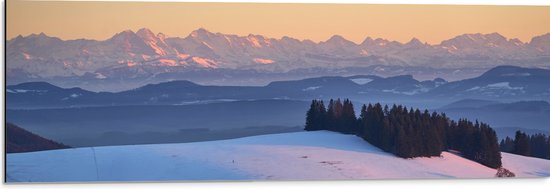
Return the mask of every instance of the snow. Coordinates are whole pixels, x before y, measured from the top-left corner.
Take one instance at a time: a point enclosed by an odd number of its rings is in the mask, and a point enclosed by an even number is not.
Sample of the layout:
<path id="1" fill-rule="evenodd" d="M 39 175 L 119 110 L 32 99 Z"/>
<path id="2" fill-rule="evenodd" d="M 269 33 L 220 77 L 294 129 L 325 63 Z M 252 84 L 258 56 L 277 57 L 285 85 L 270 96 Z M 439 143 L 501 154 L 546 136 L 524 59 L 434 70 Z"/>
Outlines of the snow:
<path id="1" fill-rule="evenodd" d="M 522 42 L 518 40 L 519 41 L 514 41 L 514 43 L 513 41 L 514 45 L 518 46 L 522 46 L 525 44 L 523 43 Z"/>
<path id="2" fill-rule="evenodd" d="M 26 60 L 30 60 L 31 58 L 31 56 L 27 53 L 23 53 L 25 52 L 22 53 L 24 57 Z"/>
<path id="3" fill-rule="evenodd" d="M 499 82 L 501 83 L 496 83 L 487 85 L 487 87 L 492 88 L 511 89 L 522 89 L 522 87 L 511 87 L 509 83 L 510 82 Z"/>
<path id="4" fill-rule="evenodd" d="M 363 85 L 368 83 L 372 81 L 373 81 L 373 79 L 367 78 L 353 78 L 355 79 L 350 79 L 351 81 L 356 83 L 360 85 Z"/>
<path id="5" fill-rule="evenodd" d="M 466 35 L 469 39 L 473 41 L 478 41 L 471 36 L 471 35 Z"/>
<path id="6" fill-rule="evenodd" d="M 474 87 L 473 87 L 469 89 L 465 90 L 468 91 L 475 91 L 480 89 L 482 87 L 476 86 Z"/>
<path id="7" fill-rule="evenodd" d="M 199 57 L 208 58 L 218 63 L 215 67 L 231 69 L 251 69 L 276 73 L 299 69 L 309 69 L 309 67 L 325 67 L 329 64 L 338 70 L 352 65 L 362 67 L 373 65 L 397 66 L 416 65 L 442 71 L 458 68 L 469 68 L 477 70 L 485 70 L 485 66 L 471 65 L 470 59 L 478 57 L 488 57 L 487 65 L 500 65 L 504 63 L 509 63 L 516 66 L 526 66 L 530 59 L 534 67 L 545 67 L 544 56 L 547 51 L 533 43 L 522 46 L 509 46 L 515 44 L 523 44 L 519 41 L 513 40 L 507 42 L 499 39 L 503 36 L 485 41 L 481 41 L 482 35 L 465 35 L 454 40 L 444 40 L 442 44 L 427 46 L 432 48 L 412 50 L 406 50 L 405 44 L 379 39 L 370 39 L 363 45 L 354 44 L 344 39 L 338 39 L 346 42 L 340 47 L 323 47 L 318 43 L 308 40 L 297 40 L 289 37 L 279 40 L 258 35 L 241 36 L 218 33 L 214 34 L 203 29 L 199 29 L 191 33 L 189 38 L 183 36 L 171 38 L 170 44 L 165 43 L 163 34 L 154 35 L 151 31 L 146 29 L 137 32 L 139 39 L 130 31 L 120 33 L 109 39 L 119 39 L 102 41 L 86 40 L 73 40 L 61 41 L 44 48 L 20 41 L 15 44 L 19 48 L 11 49 L 9 54 L 18 58 L 12 59 L 9 69 L 20 69 L 28 73 L 29 77 L 47 77 L 80 75 L 81 72 L 87 72 L 108 71 L 119 67 L 114 64 L 119 60 L 130 59 L 141 62 L 138 66 L 149 66 L 148 61 L 154 61 L 158 58 L 174 59 L 178 55 L 177 51 L 189 53 L 189 57 Z M 256 57 L 274 59 L 282 66 L 250 67 L 251 59 Z M 181 68 L 153 69 L 151 74 L 157 74 L 176 71 Z M 406 70 L 398 73 L 391 70 L 379 74 L 412 74 L 414 70 Z M 334 58 L 338 59 L 343 57 L 347 59 L 344 64 L 331 64 Z M 426 57 L 438 57 L 443 60 L 449 60 L 442 63 L 435 61 L 426 61 Z M 65 60 L 65 68 L 42 63 L 51 61 L 62 64 Z M 318 55 L 325 54 L 315 59 L 303 57 L 309 54 Z M 485 47 L 490 42 L 501 46 L 497 48 Z M 476 43 L 469 42 L 468 37 L 472 37 L 480 41 Z M 467 75 L 457 75 L 455 79 L 464 79 Z M 411 40 L 411 44 L 420 44 L 419 40 Z M 370 60 L 359 57 L 374 55 Z M 370 70 L 369 75 L 383 70 Z M 204 50 L 207 46 L 216 50 Z M 444 49 L 454 54 L 445 53 Z M 190 67 L 193 61 L 188 60 Z M 135 73 L 132 77 L 139 78 Z M 121 65 L 127 62 L 122 60 Z M 293 62 L 302 62 L 297 65 Z"/>
<path id="8" fill-rule="evenodd" d="M 254 58 L 254 60 L 253 58 L 254 62 L 262 64 L 271 64 L 275 62 L 276 61 L 274 61 L 270 59 Z"/>
<path id="9" fill-rule="evenodd" d="M 193 31 L 190 35 L 194 38 L 197 38 L 198 36 L 198 32 L 197 31 Z"/>
<path id="10" fill-rule="evenodd" d="M 322 87 L 323 86 L 316 86 L 312 87 L 308 87 L 301 90 L 303 91 L 310 91 L 318 89 Z"/>
<path id="11" fill-rule="evenodd" d="M 71 63 L 68 61 L 62 61 L 62 62 L 65 68 L 66 67 L 70 67 Z"/>
<path id="12" fill-rule="evenodd" d="M 382 67 L 375 67 L 375 69 L 374 70 L 378 72 L 383 72 L 386 70 Z"/>
<path id="13" fill-rule="evenodd" d="M 147 42 L 149 46 L 149 47 L 153 49 L 154 50 L 156 54 L 163 56 L 167 54 L 165 51 L 156 44 L 156 41 L 149 41 Z"/>
<path id="14" fill-rule="evenodd" d="M 165 43 L 166 43 L 165 40 L 167 37 L 164 33 L 158 33 L 156 37 L 157 37 L 160 42 Z"/>
<path id="15" fill-rule="evenodd" d="M 500 47 L 496 44 L 491 42 L 487 44 L 487 46 L 492 47 Z"/>
<path id="16" fill-rule="evenodd" d="M 368 50 L 362 49 L 360 53 L 361 55 L 365 55 L 365 56 L 369 55 L 369 52 L 367 51 Z"/>
<path id="17" fill-rule="evenodd" d="M 206 46 L 210 49 L 214 49 L 212 46 L 205 42 L 202 42 L 202 44 Z"/>
<path id="18" fill-rule="evenodd" d="M 524 77 L 531 76 L 531 74 L 529 73 L 509 73 L 505 74 L 502 74 L 502 76 L 509 76 Z"/>
<path id="19" fill-rule="evenodd" d="M 510 86 L 510 83 L 508 82 L 499 82 L 501 83 L 496 83 L 487 85 L 487 88 L 491 89 L 495 89 L 510 90 L 521 90 L 522 92 L 523 88 L 524 87 L 514 87 Z"/>
<path id="20" fill-rule="evenodd" d="M 79 93 L 78 94 L 74 93 L 70 95 L 69 96 L 61 99 L 62 100 L 68 100 L 72 98 L 77 98 L 83 95 Z"/>
<path id="21" fill-rule="evenodd" d="M 143 54 L 141 55 L 144 61 L 145 59 L 146 61 L 150 59 L 151 57 L 151 56 Z"/>
<path id="22" fill-rule="evenodd" d="M 214 99 L 212 100 L 203 100 L 185 101 L 181 101 L 180 103 L 172 104 L 175 105 L 184 105 L 201 104 L 208 104 L 212 103 L 227 102 L 231 102 L 240 101 L 236 99 Z M 249 100 L 252 101 L 254 100 Z"/>
<path id="23" fill-rule="evenodd" d="M 83 148 L 12 154 L 7 154 L 7 182 L 96 181 L 150 181 L 173 180 L 275 180 L 368 179 L 439 178 L 493 178 L 497 171 L 448 152 L 442 153 L 442 157 L 403 159 L 382 151 L 355 136 L 325 131 L 316 131 L 266 135 L 227 140 L 203 142 L 174 144 L 138 145 Z M 503 165 L 521 177 L 537 177 L 550 175 L 550 160 L 532 158 L 503 153 Z"/>
<path id="24" fill-rule="evenodd" d="M 426 92 L 430 89 L 425 88 L 422 88 L 418 89 L 410 91 L 398 91 L 394 89 L 389 90 L 387 89 L 382 90 L 382 92 L 397 94 L 412 95 L 419 94 L 421 92 Z"/>
<path id="25" fill-rule="evenodd" d="M 482 87 L 478 86 L 476 86 L 466 90 L 467 91 L 481 91 L 500 90 L 516 90 L 523 91 L 524 88 L 522 87 L 512 87 L 509 82 L 501 82 L 497 83 L 489 84 L 487 85 Z"/>
<path id="26" fill-rule="evenodd" d="M 247 38 L 247 40 L 251 43 L 253 47 L 257 48 L 261 48 L 262 46 L 257 38 L 251 35 L 250 34 Z"/>
<path id="27" fill-rule="evenodd" d="M 10 182 L 54 181 L 96 181 L 98 180 L 92 148 L 76 148 L 74 149 L 45 151 L 20 154 L 9 154 L 6 162 L 9 173 L 6 174 L 6 179 Z M 25 165 L 29 165 L 26 168 Z"/>
<path id="28" fill-rule="evenodd" d="M 192 57 L 192 60 L 198 64 L 206 68 L 215 68 L 217 67 L 217 63 L 214 61 L 206 58 L 196 57 Z"/>
<path id="29" fill-rule="evenodd" d="M 128 60 L 127 65 L 128 67 L 132 67 L 137 65 L 137 63 L 129 61 Z"/>
<path id="30" fill-rule="evenodd" d="M 180 59 L 184 60 L 190 57 L 190 55 L 188 54 L 182 54 L 178 53 L 177 57 Z"/>
<path id="31" fill-rule="evenodd" d="M 156 54 L 162 56 L 167 55 L 163 48 L 159 47 L 158 43 L 159 39 L 148 29 L 142 28 L 136 33 L 150 48 L 154 50 Z"/>
<path id="32" fill-rule="evenodd" d="M 232 41 L 228 36 L 224 35 L 223 36 L 230 45 L 231 47 L 232 45 Z"/>
<path id="33" fill-rule="evenodd" d="M 544 177 L 550 177 L 550 172 L 549 168 L 550 160 L 540 159 L 539 158 L 527 157 L 513 154 L 503 153 L 503 167 L 504 167 L 515 173 L 517 177 L 531 177 L 535 176 Z"/>
<path id="34" fill-rule="evenodd" d="M 90 55 L 90 51 L 86 49 L 83 49 L 81 50 L 82 54 L 86 55 Z"/>
<path id="35" fill-rule="evenodd" d="M 100 79 L 105 79 L 108 78 L 104 75 L 100 73 L 96 73 L 96 74 L 95 78 Z"/>
<path id="36" fill-rule="evenodd" d="M 12 89 L 14 90 L 7 89 L 7 92 L 12 93 L 26 93 L 30 92 L 35 93 L 41 93 L 48 92 L 48 90 L 35 90 L 19 89 Z"/>
<path id="37" fill-rule="evenodd" d="M 18 89 L 14 89 L 16 93 L 24 93 L 29 92 L 33 92 L 36 90 L 32 90 Z"/>
<path id="38" fill-rule="evenodd" d="M 443 46 L 442 47 L 442 48 L 447 50 L 448 54 L 449 53 L 455 54 L 455 50 L 456 51 L 459 49 L 454 45 L 453 45 L 449 47 Z"/>
<path id="39" fill-rule="evenodd" d="M 161 65 L 168 66 L 177 66 L 178 64 L 175 60 L 167 59 L 159 59 L 159 63 L 160 61 Z"/>

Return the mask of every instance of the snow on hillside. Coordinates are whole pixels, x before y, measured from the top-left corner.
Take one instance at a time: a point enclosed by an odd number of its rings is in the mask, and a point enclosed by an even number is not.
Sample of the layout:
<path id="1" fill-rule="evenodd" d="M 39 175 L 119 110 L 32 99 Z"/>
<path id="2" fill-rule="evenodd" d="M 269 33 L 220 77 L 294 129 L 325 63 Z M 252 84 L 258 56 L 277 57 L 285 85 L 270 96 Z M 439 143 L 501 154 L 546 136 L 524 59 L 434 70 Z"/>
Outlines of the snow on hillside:
<path id="1" fill-rule="evenodd" d="M 7 154 L 7 182 L 95 181 L 149 181 L 172 180 L 278 180 L 363 179 L 432 178 L 493 178 L 497 170 L 492 169 L 450 153 L 444 152 L 441 157 L 406 159 L 398 158 L 375 147 L 355 136 L 323 131 L 265 135 L 228 140 L 175 144 L 140 145 L 82 148 L 13 154 Z M 503 165 L 521 177 L 550 176 L 550 161 L 503 153 Z"/>

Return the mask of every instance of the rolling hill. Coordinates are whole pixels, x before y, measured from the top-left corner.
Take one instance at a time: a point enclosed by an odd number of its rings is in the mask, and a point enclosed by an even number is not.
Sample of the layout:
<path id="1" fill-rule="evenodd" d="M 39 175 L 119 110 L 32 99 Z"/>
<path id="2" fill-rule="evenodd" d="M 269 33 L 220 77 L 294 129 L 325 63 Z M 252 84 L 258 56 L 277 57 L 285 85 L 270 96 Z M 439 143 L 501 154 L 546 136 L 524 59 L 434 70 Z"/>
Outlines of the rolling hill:
<path id="1" fill-rule="evenodd" d="M 7 159 L 7 182 L 70 182 L 93 181 L 113 181 L 226 180 L 327 180 L 377 179 L 446 178 L 494 178 L 497 171 L 461 157 L 452 153 L 444 152 L 441 157 L 404 159 L 382 151 L 357 137 L 325 131 L 316 131 L 256 136 L 229 140 L 178 144 L 141 145 L 83 148 L 16 154 L 8 154 Z M 550 161 L 546 160 L 503 153 L 503 166 L 515 173 L 517 177 L 541 177 L 550 176 Z"/>
<path id="2" fill-rule="evenodd" d="M 70 148 L 69 146 L 47 139 L 26 130 L 11 123 L 6 123 L 5 127 L 6 131 L 6 153 L 16 153 L 38 151 L 49 150 Z"/>

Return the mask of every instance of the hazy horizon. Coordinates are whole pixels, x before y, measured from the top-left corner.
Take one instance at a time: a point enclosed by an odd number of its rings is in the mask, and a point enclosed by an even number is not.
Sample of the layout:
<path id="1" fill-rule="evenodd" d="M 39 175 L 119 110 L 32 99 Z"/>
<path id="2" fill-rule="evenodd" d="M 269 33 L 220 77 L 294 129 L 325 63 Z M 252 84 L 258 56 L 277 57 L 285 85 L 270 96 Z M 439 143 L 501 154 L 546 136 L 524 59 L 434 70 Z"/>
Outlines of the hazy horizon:
<path id="1" fill-rule="evenodd" d="M 304 4 L 236 3 L 142 2 L 65 2 L 11 0 L 7 4 L 7 39 L 11 39 L 19 35 L 25 36 L 42 32 L 65 40 L 82 39 L 104 40 L 121 31 L 129 29 L 135 31 L 141 28 L 148 28 L 156 32 L 161 32 L 169 36 L 186 36 L 194 30 L 204 28 L 210 31 L 243 36 L 250 34 L 256 34 L 278 39 L 287 36 L 303 40 L 309 39 L 315 42 L 325 41 L 334 35 L 339 35 L 355 43 L 360 43 L 367 37 L 387 39 L 405 43 L 415 38 L 433 45 L 455 36 L 467 33 L 498 33 L 510 39 L 517 38 L 526 43 L 533 37 L 549 33 L 550 25 L 546 24 L 546 18 L 550 17 L 550 6 L 522 6 L 440 5 L 384 5 L 362 4 Z"/>
<path id="2" fill-rule="evenodd" d="M 195 31 L 203 29 L 209 32 L 217 34 L 230 35 L 235 35 L 241 37 L 245 37 L 249 35 L 259 35 L 271 39 L 281 40 L 284 37 L 288 37 L 296 39 L 295 37 L 286 35 L 282 37 L 277 38 L 261 34 L 251 33 L 247 35 L 241 35 L 230 33 L 224 33 L 216 31 L 213 31 L 207 28 L 201 27 L 191 31 L 187 34 L 183 34 L 178 36 L 165 36 L 168 38 L 184 38 L 190 35 Z M 357 41 L 352 41 L 344 36 L 339 35 L 335 34 L 324 40 L 318 41 L 313 41 L 315 43 L 321 43 L 327 41 L 334 36 L 340 36 L 347 40 L 349 40 L 354 43 L 358 45 L 362 43 L 365 39 L 369 38 L 376 39 L 382 39 L 390 41 L 396 41 L 403 44 L 407 43 L 414 39 L 418 39 L 422 42 L 426 42 L 416 37 L 411 38 L 409 41 L 403 41 L 405 42 L 395 40 L 390 38 L 380 38 L 369 36 L 365 36 L 363 41 L 355 42 Z M 79 39 L 91 40 L 102 41 L 110 39 L 110 37 L 105 39 L 78 38 L 74 39 L 65 39 L 43 32 L 38 32 L 25 35 L 18 35 L 6 40 L 12 40 L 20 36 L 24 37 L 28 37 L 32 35 L 38 35 L 43 34 L 49 37 L 55 37 L 65 41 L 74 40 L 81 40 Z M 136 33 L 142 29 L 147 29 L 156 34 L 165 34 L 161 31 L 154 31 L 147 27 L 143 27 L 136 30 L 130 29 L 122 30 L 118 32 L 112 33 L 111 37 L 122 32 L 129 31 Z M 491 34 L 496 33 L 500 34 L 508 40 L 517 38 L 513 38 L 504 35 L 498 32 L 485 33 L 481 33 L 477 32 L 478 33 L 467 33 L 459 34 L 455 36 L 442 40 L 444 41 L 461 35 L 468 34 L 476 34 L 487 35 Z M 550 32 L 546 32 L 539 35 L 535 35 L 528 39 L 524 41 L 525 40 L 517 39 L 524 43 L 529 43 L 532 38 L 543 35 L 550 34 Z M 440 45 L 441 42 L 437 43 L 427 43 L 430 45 Z M 297 39 L 303 41 L 312 41 L 311 39 Z"/>

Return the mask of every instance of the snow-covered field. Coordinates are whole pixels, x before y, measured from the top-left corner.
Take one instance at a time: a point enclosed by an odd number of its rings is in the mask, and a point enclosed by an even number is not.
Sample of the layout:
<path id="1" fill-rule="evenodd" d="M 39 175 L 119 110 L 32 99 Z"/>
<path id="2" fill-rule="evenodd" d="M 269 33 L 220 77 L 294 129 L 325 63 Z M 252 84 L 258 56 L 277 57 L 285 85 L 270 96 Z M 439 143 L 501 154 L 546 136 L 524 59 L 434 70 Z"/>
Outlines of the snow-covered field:
<path id="1" fill-rule="evenodd" d="M 444 152 L 441 157 L 406 159 L 399 158 L 384 152 L 355 136 L 323 131 L 265 135 L 228 140 L 192 143 L 120 146 L 82 148 L 13 154 L 7 154 L 7 182 L 100 181 L 151 181 L 174 180 L 312 180 L 327 179 L 331 180 L 346 179 L 386 179 L 409 178 L 492 178 L 497 171 L 450 153 Z M 520 177 L 533 177 L 550 176 L 550 160 L 546 160 L 503 153 L 503 165 Z"/>

